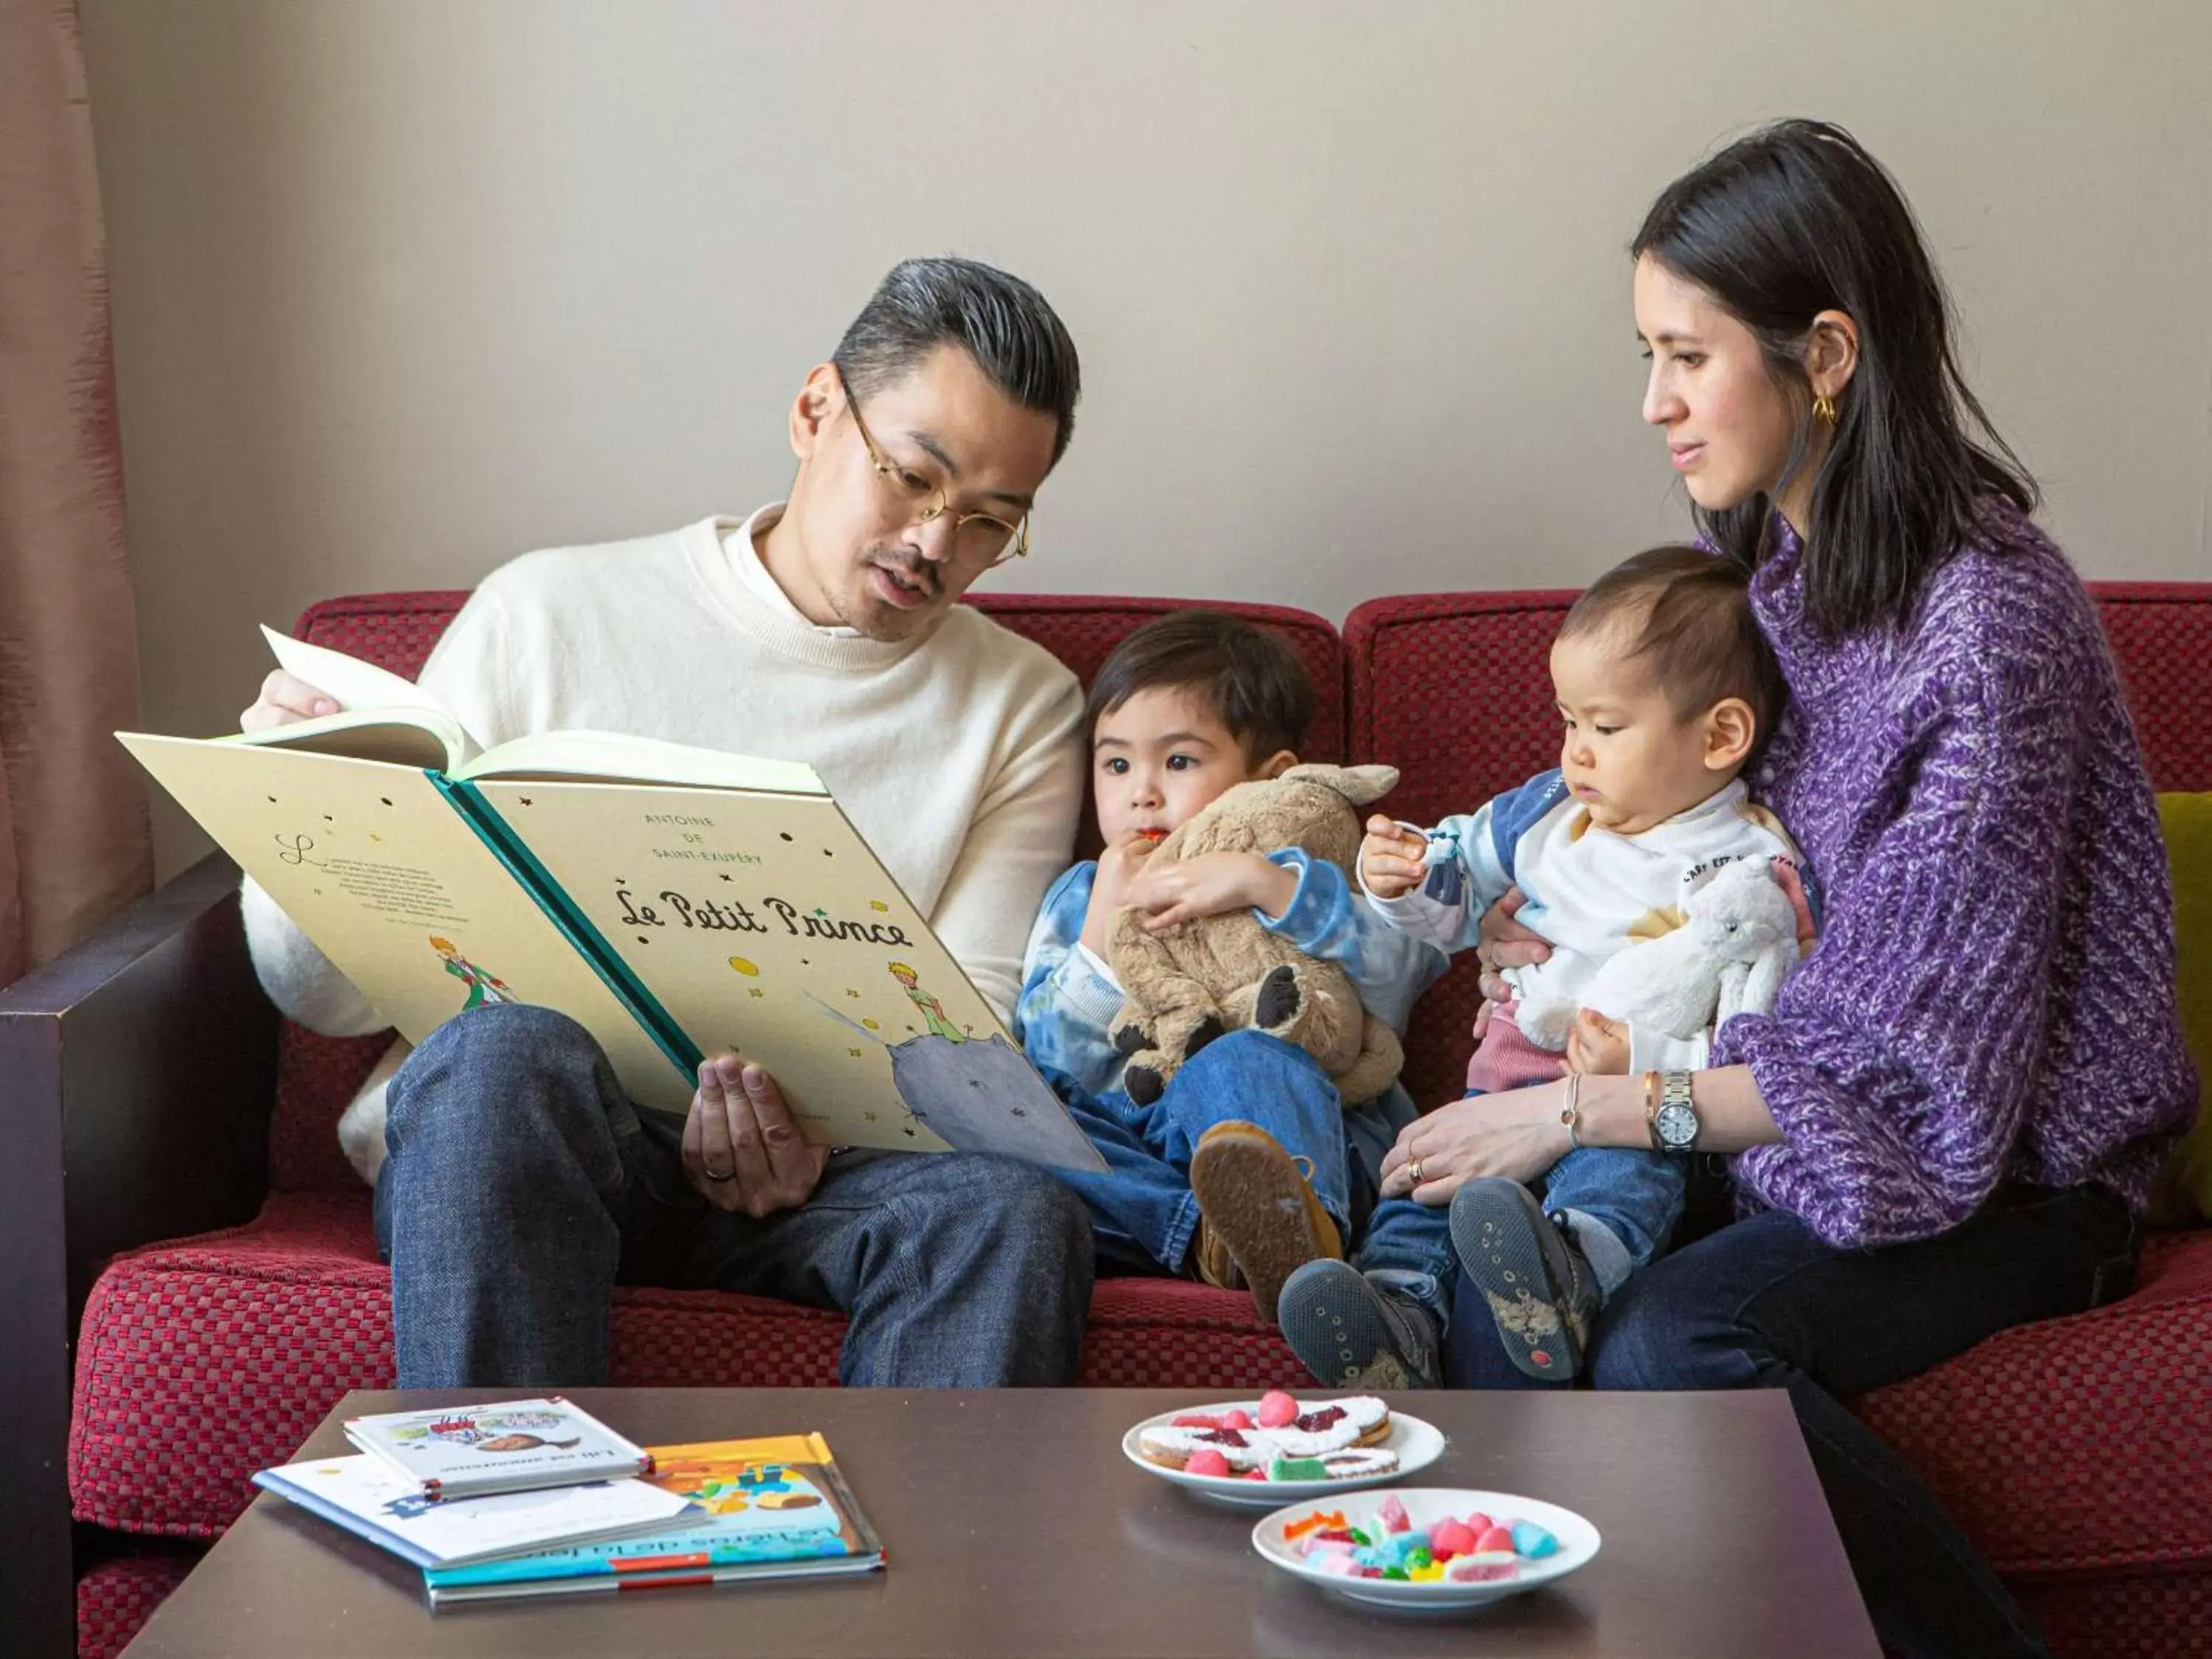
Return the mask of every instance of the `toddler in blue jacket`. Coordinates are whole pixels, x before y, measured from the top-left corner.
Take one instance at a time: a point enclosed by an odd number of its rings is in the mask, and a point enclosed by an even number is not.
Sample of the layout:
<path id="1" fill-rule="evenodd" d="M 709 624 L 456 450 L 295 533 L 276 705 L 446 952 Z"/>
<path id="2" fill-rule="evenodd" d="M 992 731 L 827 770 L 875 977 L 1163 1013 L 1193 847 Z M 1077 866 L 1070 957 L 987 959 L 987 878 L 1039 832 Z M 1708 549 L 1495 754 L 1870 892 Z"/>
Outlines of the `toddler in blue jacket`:
<path id="1" fill-rule="evenodd" d="M 1093 790 L 1104 853 L 1069 870 L 1048 891 L 1029 945 L 1014 1027 L 1030 1059 L 1053 1083 L 1109 1164 L 1105 1174 L 1058 1170 L 1090 1205 L 1103 1260 L 1243 1286 L 1320 1382 L 1341 1388 L 1431 1386 L 1455 1262 L 1441 1209 L 1376 1197 L 1381 1160 L 1415 1110 L 1401 1086 L 1375 1102 L 1344 1102 L 1311 1057 L 1263 1031 L 1232 1031 L 1192 1054 L 1152 1104 L 1138 1106 L 1121 1086 L 1123 1061 L 1109 1033 L 1123 997 L 1104 954 L 1115 909 L 1133 905 L 1158 928 L 1243 907 L 1305 954 L 1343 965 L 1370 1011 L 1402 1032 L 1414 1000 L 1444 969 L 1437 945 L 1390 927 L 1357 896 L 1345 871 L 1296 850 L 1154 860 L 1157 843 L 1237 782 L 1277 776 L 1297 762 L 1315 710 L 1312 687 L 1297 656 L 1276 636 L 1222 613 L 1190 610 L 1139 628 L 1109 657 L 1090 694 Z"/>

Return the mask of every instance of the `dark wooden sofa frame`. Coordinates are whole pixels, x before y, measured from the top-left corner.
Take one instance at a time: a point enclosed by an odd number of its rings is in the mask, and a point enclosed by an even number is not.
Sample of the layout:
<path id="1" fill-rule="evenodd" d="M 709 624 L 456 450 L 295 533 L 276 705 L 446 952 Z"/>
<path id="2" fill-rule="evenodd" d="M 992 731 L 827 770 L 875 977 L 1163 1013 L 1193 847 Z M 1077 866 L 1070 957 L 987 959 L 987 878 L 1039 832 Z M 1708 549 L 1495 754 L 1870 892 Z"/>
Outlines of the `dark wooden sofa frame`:
<path id="1" fill-rule="evenodd" d="M 74 1527 L 67 1475 L 74 1334 L 87 1295 L 109 1257 L 126 1248 L 250 1221 L 268 1194 L 268 1125 L 275 1092 L 277 1015 L 255 981 L 239 918 L 237 867 L 215 854 L 132 907 L 80 946 L 0 991 L 0 1647 L 13 1659 L 70 1659 L 76 1650 L 74 1578 L 80 1555 L 100 1547 Z"/>

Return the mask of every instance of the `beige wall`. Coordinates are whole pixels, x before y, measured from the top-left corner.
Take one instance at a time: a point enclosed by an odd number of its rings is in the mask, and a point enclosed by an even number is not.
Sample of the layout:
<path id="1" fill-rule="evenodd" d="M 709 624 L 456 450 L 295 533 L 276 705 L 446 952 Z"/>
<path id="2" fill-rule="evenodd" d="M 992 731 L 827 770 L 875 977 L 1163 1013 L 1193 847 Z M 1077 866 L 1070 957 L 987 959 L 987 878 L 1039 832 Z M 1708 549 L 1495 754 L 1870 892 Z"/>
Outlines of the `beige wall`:
<path id="1" fill-rule="evenodd" d="M 1643 428 L 1623 246 L 1654 192 L 1721 137 L 1772 113 L 1820 113 L 1850 124 L 1904 179 L 1958 294 L 1970 372 L 2050 495 L 2049 520 L 2093 575 L 2206 575 L 2212 300 L 2212 8 L 2193 0 L 2065 4 L 1648 0 L 1590 4 L 1076 3 L 953 0 L 919 5 L 681 0 L 82 0 L 108 225 L 148 722 L 165 730 L 225 729 L 264 667 L 252 629 L 333 592 L 466 584 L 520 550 L 653 530 L 772 497 L 787 476 L 783 407 L 884 268 L 904 253 L 957 249 L 1010 266 L 1049 293 L 1084 348 L 1089 386 L 1076 445 L 1043 499 L 1024 587 L 1278 599 L 1335 616 L 1376 592 L 1576 581 L 1686 520 L 1658 442 Z M 162 851 L 170 868 L 197 843 L 168 817 Z"/>

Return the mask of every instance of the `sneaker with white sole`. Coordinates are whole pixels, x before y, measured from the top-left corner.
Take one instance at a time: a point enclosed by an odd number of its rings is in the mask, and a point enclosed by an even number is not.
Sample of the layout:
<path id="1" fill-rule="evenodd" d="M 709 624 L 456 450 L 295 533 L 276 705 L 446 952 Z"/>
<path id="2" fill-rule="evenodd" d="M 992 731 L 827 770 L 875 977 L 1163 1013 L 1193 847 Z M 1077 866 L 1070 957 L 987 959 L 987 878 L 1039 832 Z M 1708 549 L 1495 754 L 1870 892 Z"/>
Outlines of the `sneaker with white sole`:
<path id="1" fill-rule="evenodd" d="M 1439 1332 L 1436 1316 L 1419 1304 L 1381 1287 L 1344 1260 L 1316 1260 L 1297 1269 L 1283 1285 L 1278 1304 L 1279 1329 L 1296 1356 L 1320 1383 L 1328 1388 L 1366 1390 L 1435 1388 L 1439 1384 Z"/>
<path id="2" fill-rule="evenodd" d="M 1545 1212 L 1528 1187 L 1501 1176 L 1469 1180 L 1451 1200 L 1449 1230 L 1462 1267 L 1490 1309 L 1506 1355 L 1519 1370 L 1534 1377 L 1555 1382 L 1571 1379 L 1580 1370 L 1590 1328 L 1602 1299 L 1595 1276 L 1563 1221 Z"/>

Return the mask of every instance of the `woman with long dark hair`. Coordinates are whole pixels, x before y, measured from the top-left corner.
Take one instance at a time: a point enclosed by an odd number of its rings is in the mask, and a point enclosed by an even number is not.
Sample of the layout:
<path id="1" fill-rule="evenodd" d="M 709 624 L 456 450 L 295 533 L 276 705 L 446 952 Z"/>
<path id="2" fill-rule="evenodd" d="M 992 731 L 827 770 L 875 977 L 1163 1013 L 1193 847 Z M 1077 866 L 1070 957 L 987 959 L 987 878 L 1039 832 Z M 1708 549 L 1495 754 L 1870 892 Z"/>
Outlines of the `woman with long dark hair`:
<path id="1" fill-rule="evenodd" d="M 1700 1073 L 1591 1077 L 1447 1105 L 1407 1129 L 1388 1162 L 1383 1192 L 1451 1204 L 1462 1263 L 1499 1243 L 1462 1222 L 1504 1214 L 1494 1183 L 1535 1181 L 1571 1142 L 1727 1154 L 1742 1215 L 1634 1276 L 1601 1311 L 1542 1213 L 1523 1205 L 1544 1315 L 1574 1328 L 1600 1389 L 1786 1388 L 1883 1641 L 1911 1656 L 2045 1653 L 2033 1624 L 1912 1471 L 1839 1401 L 1919 1373 L 2006 1327 L 2083 1310 L 2125 1291 L 2151 1176 L 2197 1100 L 2175 1009 L 2172 902 L 2151 790 L 2093 605 L 2063 555 L 2029 521 L 2037 491 L 1959 374 L 1942 284 L 1901 193 L 1851 136 L 1829 125 L 1788 120 L 1734 143 L 1665 190 L 1633 241 L 1636 325 L 1652 361 L 1643 414 L 1662 429 L 1710 546 L 1752 570 L 1754 607 L 1791 694 L 1753 788 L 1798 838 L 1822 905 L 1819 943 L 1786 981 L 1773 1012 L 1731 1021 Z M 1523 1385 L 1489 1303 L 1462 1279 L 1452 1335 L 1456 1378 L 1474 1387 Z M 1543 947 L 1499 910 L 1485 923 L 1486 967 L 1540 960 Z"/>

